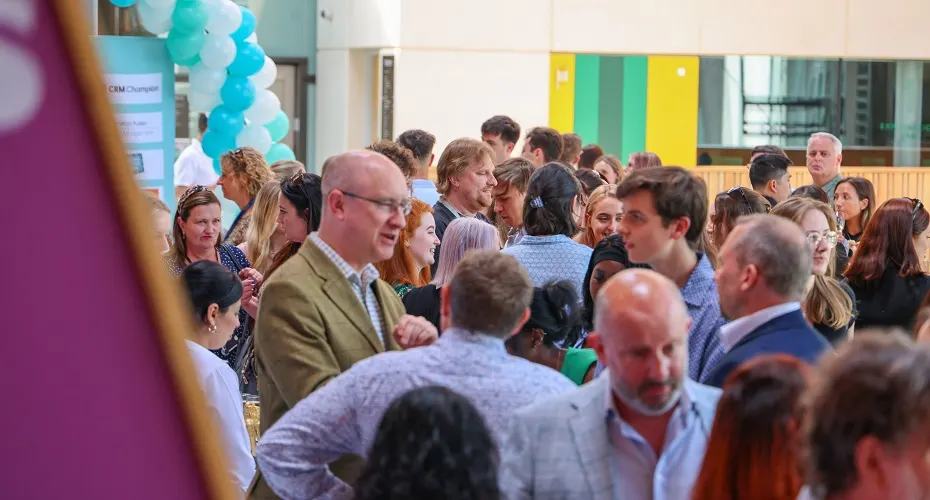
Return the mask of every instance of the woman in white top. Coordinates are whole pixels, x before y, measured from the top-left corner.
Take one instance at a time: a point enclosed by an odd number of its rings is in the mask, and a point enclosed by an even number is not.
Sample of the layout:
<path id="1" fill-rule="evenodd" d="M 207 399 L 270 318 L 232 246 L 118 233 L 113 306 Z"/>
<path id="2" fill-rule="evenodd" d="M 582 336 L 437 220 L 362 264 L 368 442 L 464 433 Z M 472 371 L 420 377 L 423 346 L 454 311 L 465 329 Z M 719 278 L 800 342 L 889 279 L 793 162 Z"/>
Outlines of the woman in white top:
<path id="1" fill-rule="evenodd" d="M 255 464 L 243 415 L 243 403 L 236 375 L 228 364 L 209 350 L 221 348 L 228 341 L 239 324 L 238 313 L 243 290 L 240 279 L 219 263 L 206 260 L 194 262 L 185 268 L 181 276 L 182 282 L 188 291 L 195 313 L 197 329 L 187 344 L 198 373 L 200 383 L 204 390 L 207 404 L 213 414 L 225 446 L 232 479 L 243 492 L 247 489 L 255 473 Z"/>

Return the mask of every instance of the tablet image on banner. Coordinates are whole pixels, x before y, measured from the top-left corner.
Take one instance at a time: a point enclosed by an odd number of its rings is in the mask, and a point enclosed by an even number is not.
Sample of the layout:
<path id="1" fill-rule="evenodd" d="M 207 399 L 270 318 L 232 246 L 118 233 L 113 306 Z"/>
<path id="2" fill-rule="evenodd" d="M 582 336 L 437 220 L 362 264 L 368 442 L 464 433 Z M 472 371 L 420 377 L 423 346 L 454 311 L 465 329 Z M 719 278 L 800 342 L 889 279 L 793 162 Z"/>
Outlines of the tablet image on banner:
<path id="1" fill-rule="evenodd" d="M 151 180 L 155 181 L 163 179 L 165 172 L 164 168 L 165 162 L 163 149 L 148 149 L 144 150 L 129 150 L 129 158 L 132 170 L 136 175 L 138 180 Z"/>
<path id="2" fill-rule="evenodd" d="M 161 112 L 149 112 L 147 113 L 123 113 L 117 114 L 117 120 L 123 139 L 126 144 L 134 144 L 159 143 L 163 141 L 163 117 Z"/>

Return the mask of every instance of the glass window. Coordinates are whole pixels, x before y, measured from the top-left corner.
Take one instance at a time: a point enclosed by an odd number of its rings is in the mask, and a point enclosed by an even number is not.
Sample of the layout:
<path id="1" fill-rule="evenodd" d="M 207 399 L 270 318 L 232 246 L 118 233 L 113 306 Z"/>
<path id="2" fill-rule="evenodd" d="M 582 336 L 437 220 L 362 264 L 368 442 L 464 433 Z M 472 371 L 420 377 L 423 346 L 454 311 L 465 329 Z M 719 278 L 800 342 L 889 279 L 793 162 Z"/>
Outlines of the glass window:
<path id="1" fill-rule="evenodd" d="M 715 164 L 746 164 L 752 147 L 763 144 L 782 146 L 797 165 L 805 165 L 804 151 L 808 137 L 812 132 L 827 131 L 837 135 L 844 143 L 844 163 L 848 165 L 879 166 L 903 166 L 930 165 L 930 63 L 919 61 L 871 61 L 828 59 L 811 59 L 759 56 L 701 57 L 698 135 L 699 153 L 708 153 Z"/>

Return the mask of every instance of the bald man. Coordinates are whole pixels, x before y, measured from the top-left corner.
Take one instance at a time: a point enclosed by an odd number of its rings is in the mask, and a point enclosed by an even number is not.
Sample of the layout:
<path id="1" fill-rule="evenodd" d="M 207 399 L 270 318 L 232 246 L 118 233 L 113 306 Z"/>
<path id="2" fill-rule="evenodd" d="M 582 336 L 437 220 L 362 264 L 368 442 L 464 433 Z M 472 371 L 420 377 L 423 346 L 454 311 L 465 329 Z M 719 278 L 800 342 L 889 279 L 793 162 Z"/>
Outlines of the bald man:
<path id="1" fill-rule="evenodd" d="M 435 328 L 426 320 L 405 315 L 402 303 L 389 284 L 381 280 L 373 263 L 390 258 L 410 210 L 406 181 L 399 168 L 383 155 L 368 151 L 355 151 L 332 158 L 322 179 L 323 203 L 319 229 L 307 237 L 295 256 L 286 261 L 263 286 L 259 306 L 260 311 L 254 336 L 262 434 L 298 402 L 359 361 L 380 352 L 430 344 L 438 337 Z M 361 466 L 361 459 L 355 456 L 345 456 L 330 467 L 345 482 L 353 482 Z M 278 499 L 258 473 L 250 488 L 249 499 Z"/>
<path id="2" fill-rule="evenodd" d="M 732 321 L 721 328 L 720 341 L 726 353 L 706 380 L 708 384 L 721 387 L 734 369 L 753 358 L 765 354 L 788 354 L 814 364 L 823 352 L 831 350 L 829 342 L 807 322 L 800 305 L 806 294 L 808 283 L 811 279 L 813 250 L 809 238 L 823 238 L 823 234 L 806 235 L 796 223 L 781 217 L 765 214 L 740 218 L 719 252 L 715 275 L 721 312 Z"/>
<path id="3" fill-rule="evenodd" d="M 607 372 L 571 394 L 550 399 L 521 411 L 515 417 L 503 450 L 502 485 L 507 498 L 540 500 L 574 498 L 601 500 L 654 498 L 687 499 L 700 470 L 720 393 L 719 389 L 704 386 L 687 378 L 689 314 L 678 287 L 669 279 L 651 270 L 630 269 L 613 276 L 597 295 L 594 323 L 595 331 L 588 336 Z"/>

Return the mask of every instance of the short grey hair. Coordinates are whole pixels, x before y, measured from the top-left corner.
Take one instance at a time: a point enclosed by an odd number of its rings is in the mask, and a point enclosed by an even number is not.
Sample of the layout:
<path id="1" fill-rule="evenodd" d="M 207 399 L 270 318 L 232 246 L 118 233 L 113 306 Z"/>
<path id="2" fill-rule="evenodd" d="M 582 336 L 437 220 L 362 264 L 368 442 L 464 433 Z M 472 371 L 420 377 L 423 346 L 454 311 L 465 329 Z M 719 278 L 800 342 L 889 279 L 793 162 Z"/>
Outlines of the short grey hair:
<path id="1" fill-rule="evenodd" d="M 790 220 L 770 214 L 755 214 L 738 218 L 733 230 L 739 227 L 744 228 L 732 243 L 733 255 L 741 266 L 755 265 L 769 288 L 774 292 L 790 300 L 800 301 L 805 295 L 807 283 L 812 273 L 812 248 L 801 228 Z M 731 233 L 727 243 L 735 236 Z"/>
<path id="2" fill-rule="evenodd" d="M 843 145 L 839 138 L 834 135 L 827 132 L 815 132 L 809 137 L 808 146 L 812 140 L 816 138 L 822 138 L 827 139 L 831 141 L 834 147 L 834 153 L 838 155 L 842 153 Z"/>
<path id="3" fill-rule="evenodd" d="M 446 229 L 441 240 L 439 260 L 434 278 L 431 283 L 437 287 L 443 286 L 450 282 L 457 266 L 469 251 L 476 250 L 500 250 L 500 238 L 496 228 L 492 225 L 478 219 L 469 217 L 459 217 L 451 222 Z"/>

